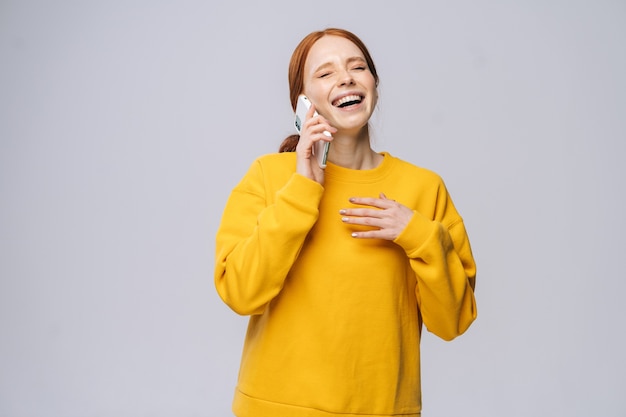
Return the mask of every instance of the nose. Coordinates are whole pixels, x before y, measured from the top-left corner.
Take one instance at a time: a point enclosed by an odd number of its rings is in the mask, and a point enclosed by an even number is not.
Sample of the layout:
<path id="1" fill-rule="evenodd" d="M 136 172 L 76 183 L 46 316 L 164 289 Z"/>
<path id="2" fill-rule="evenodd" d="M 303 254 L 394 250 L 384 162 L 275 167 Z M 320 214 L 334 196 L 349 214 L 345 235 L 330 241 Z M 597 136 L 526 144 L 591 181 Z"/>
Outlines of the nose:
<path id="1" fill-rule="evenodd" d="M 339 86 L 347 86 L 354 85 L 354 80 L 352 76 L 349 71 L 345 70 L 340 74 L 338 81 Z"/>

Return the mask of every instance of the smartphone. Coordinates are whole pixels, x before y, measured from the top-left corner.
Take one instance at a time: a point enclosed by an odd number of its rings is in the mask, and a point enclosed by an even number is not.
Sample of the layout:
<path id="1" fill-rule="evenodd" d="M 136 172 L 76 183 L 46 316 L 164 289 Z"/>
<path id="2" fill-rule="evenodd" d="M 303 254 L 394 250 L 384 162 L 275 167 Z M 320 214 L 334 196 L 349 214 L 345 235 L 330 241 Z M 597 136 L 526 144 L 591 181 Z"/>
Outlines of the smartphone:
<path id="1" fill-rule="evenodd" d="M 298 98 L 296 109 L 294 124 L 297 131 L 299 134 L 305 121 L 307 113 L 311 105 L 310 100 L 304 95 L 300 95 Z M 316 157 L 318 164 L 321 168 L 325 168 L 326 166 L 330 142 L 321 140 L 316 142 L 313 147 L 313 155 Z M 330 132 L 324 130 L 324 135 L 331 137 Z M 314 116 L 319 115 L 315 111 Z"/>

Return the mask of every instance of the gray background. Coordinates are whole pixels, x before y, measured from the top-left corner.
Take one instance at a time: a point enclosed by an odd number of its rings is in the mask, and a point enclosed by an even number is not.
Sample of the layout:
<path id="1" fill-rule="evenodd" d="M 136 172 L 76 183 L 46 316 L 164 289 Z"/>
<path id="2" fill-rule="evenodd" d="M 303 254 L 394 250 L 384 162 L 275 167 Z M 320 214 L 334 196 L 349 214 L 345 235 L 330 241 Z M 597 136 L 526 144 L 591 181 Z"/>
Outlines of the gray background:
<path id="1" fill-rule="evenodd" d="M 361 36 L 372 52 L 381 78 L 379 108 L 373 120 L 374 146 L 441 174 L 466 221 L 479 267 L 477 294 L 480 317 L 467 334 L 448 344 L 426 333 L 423 342 L 424 416 L 626 416 L 626 340 L 623 301 L 626 286 L 623 272 L 626 114 L 626 4 L 622 1 L 366 1 L 267 2 L 1 0 L 0 15 L 0 417 L 45 416 L 228 416 L 246 322 L 221 303 L 213 287 L 214 236 L 227 195 L 256 156 L 273 151 L 292 128 L 286 76 L 288 60 L 298 41 L 310 31 L 330 26 L 346 27 Z"/>

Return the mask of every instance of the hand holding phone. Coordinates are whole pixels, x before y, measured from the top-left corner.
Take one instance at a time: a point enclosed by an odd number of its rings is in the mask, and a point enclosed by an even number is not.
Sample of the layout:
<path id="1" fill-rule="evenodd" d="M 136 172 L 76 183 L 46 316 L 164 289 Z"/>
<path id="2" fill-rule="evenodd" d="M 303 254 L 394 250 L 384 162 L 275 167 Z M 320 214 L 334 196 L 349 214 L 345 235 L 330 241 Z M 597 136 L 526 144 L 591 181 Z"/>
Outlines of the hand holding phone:
<path id="1" fill-rule="evenodd" d="M 306 119 L 306 116 L 311 106 L 310 100 L 304 95 L 300 95 L 297 103 L 294 124 L 298 133 L 300 133 Z M 316 158 L 321 169 L 326 167 L 326 166 L 330 142 L 321 140 L 314 143 L 313 149 L 313 154 Z M 324 135 L 331 137 L 331 133 L 327 131 L 324 131 Z M 319 114 L 315 111 L 314 117 Z"/>

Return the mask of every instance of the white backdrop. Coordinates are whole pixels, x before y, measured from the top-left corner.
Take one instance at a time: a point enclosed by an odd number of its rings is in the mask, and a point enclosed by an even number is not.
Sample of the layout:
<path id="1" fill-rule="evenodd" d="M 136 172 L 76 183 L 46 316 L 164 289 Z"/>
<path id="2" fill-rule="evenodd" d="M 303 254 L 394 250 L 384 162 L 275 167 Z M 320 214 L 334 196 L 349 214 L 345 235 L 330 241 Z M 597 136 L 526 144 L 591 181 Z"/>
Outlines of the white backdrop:
<path id="1" fill-rule="evenodd" d="M 299 40 L 310 31 L 336 25 L 356 32 L 370 48 L 381 76 L 379 108 L 374 119 L 375 147 L 441 173 L 466 222 L 478 264 L 477 296 L 480 316 L 468 333 L 448 344 L 427 333 L 423 341 L 424 417 L 626 416 L 626 344 L 623 273 L 626 122 L 626 4 L 622 1 L 363 1 L 269 2 L 1 0 L 0 13 L 0 417 L 170 416 L 228 416 L 246 322 L 221 303 L 213 288 L 214 235 L 228 194 L 256 156 L 273 151 L 292 128 L 287 81 L 288 58 Z"/>

